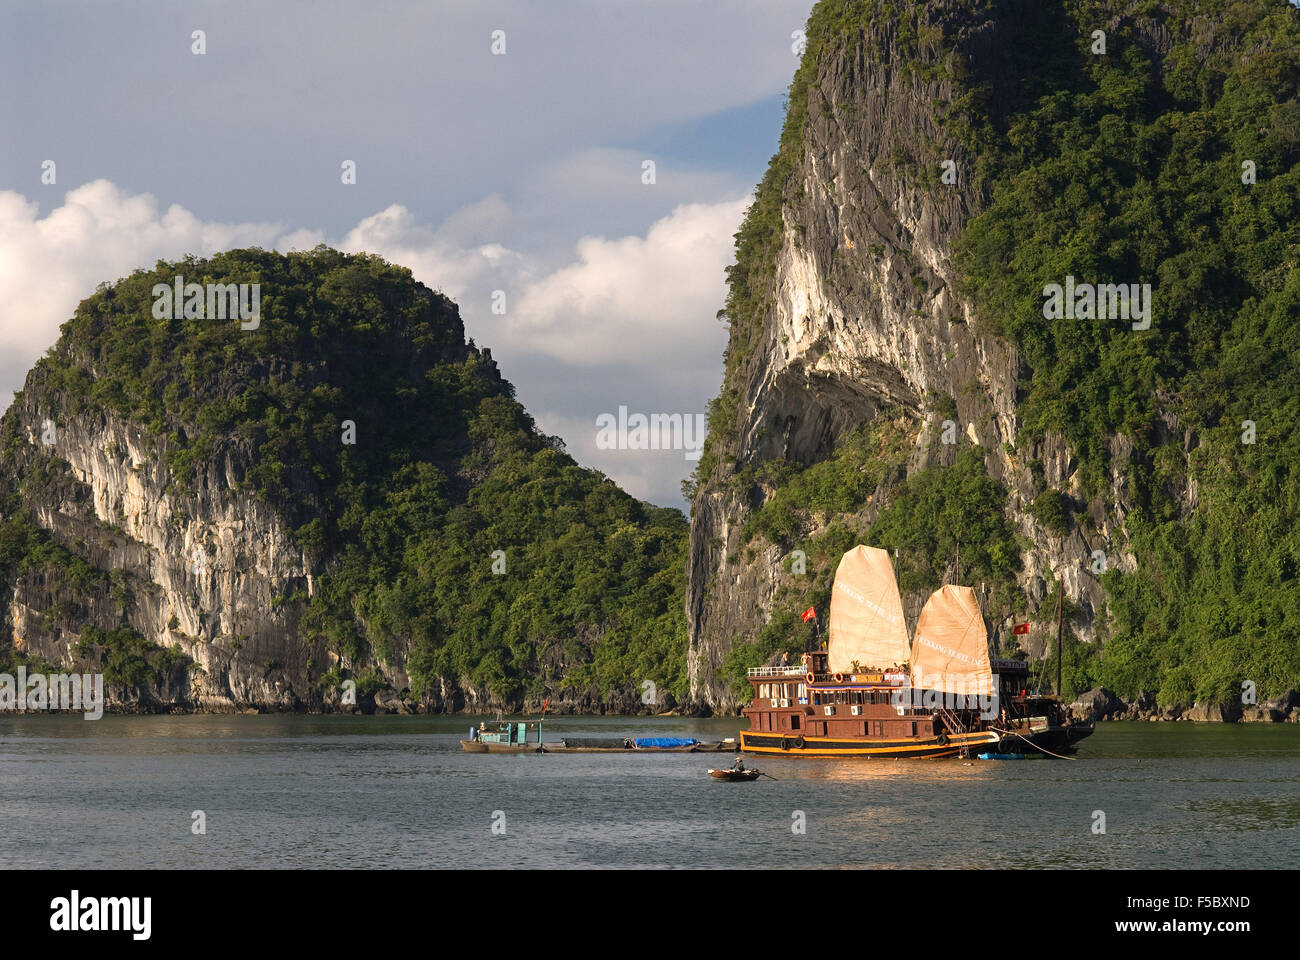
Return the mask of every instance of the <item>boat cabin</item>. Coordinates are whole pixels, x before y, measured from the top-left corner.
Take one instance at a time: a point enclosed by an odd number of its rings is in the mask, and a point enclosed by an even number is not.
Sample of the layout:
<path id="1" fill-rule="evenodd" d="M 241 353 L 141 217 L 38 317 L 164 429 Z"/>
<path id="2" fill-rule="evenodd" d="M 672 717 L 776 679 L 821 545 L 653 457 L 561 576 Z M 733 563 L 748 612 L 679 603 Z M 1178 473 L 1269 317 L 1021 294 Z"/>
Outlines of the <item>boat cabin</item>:
<path id="1" fill-rule="evenodd" d="M 747 673 L 755 693 L 750 705 L 743 710 L 754 732 L 783 734 L 791 738 L 802 737 L 911 739 L 934 736 L 949 728 L 967 726 L 970 718 L 958 718 L 953 712 L 907 703 L 897 704 L 898 693 L 909 686 L 908 674 L 900 665 L 852 674 L 827 674 L 827 655 L 824 651 L 804 654 L 800 664 L 751 668 Z M 1000 711 L 1009 721 L 1054 717 L 1055 699 L 1029 692 L 1029 668 L 1026 662 L 1000 659 L 991 662 L 999 697 Z M 945 715 L 954 722 L 944 722 Z"/>
<path id="2" fill-rule="evenodd" d="M 489 730 L 483 725 L 471 728 L 470 739 L 487 744 L 524 746 L 529 743 L 541 744 L 541 733 L 540 724 L 536 722 L 522 722 L 496 721 L 496 730 Z M 533 736 L 529 736 L 530 727 L 533 731 Z"/>
<path id="3" fill-rule="evenodd" d="M 754 688 L 754 699 L 742 713 L 750 719 L 751 731 L 784 733 L 793 738 L 803 736 L 841 738 L 901 738 L 928 737 L 935 734 L 931 710 L 896 703 L 896 692 L 907 684 L 907 674 L 898 666 L 852 674 L 826 674 L 826 652 L 804 654 L 799 666 L 775 666 L 751 668 L 747 676 Z"/>

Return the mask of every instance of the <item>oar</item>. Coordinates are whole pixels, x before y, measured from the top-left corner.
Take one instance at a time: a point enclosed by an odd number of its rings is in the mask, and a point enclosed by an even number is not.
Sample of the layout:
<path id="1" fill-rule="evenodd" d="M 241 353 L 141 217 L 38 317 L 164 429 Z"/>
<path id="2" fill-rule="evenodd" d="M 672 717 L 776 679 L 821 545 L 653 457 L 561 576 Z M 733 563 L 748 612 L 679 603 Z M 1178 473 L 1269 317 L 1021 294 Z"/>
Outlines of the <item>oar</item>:
<path id="1" fill-rule="evenodd" d="M 778 779 L 758 770 L 757 772 L 760 777 L 765 777 L 772 780 L 777 781 Z"/>

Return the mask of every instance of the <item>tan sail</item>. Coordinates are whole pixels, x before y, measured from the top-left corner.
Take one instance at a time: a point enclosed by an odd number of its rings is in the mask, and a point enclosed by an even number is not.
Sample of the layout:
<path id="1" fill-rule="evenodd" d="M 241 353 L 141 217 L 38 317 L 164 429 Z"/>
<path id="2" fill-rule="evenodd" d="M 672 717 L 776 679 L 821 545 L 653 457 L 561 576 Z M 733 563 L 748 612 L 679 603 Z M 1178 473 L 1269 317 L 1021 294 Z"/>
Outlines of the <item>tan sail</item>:
<path id="1" fill-rule="evenodd" d="M 905 662 L 909 655 L 908 637 L 901 600 L 889 555 L 885 550 L 860 545 L 844 554 L 837 569 L 832 589 L 829 626 L 828 665 L 832 673 L 852 673 L 855 660 L 863 670 L 873 667 L 883 669 Z"/>
<path id="2" fill-rule="evenodd" d="M 974 590 L 967 586 L 945 585 L 930 596 L 920 615 L 912 648 L 910 668 L 913 687 L 943 692 L 974 695 L 992 694 L 992 674 L 986 630 Z"/>

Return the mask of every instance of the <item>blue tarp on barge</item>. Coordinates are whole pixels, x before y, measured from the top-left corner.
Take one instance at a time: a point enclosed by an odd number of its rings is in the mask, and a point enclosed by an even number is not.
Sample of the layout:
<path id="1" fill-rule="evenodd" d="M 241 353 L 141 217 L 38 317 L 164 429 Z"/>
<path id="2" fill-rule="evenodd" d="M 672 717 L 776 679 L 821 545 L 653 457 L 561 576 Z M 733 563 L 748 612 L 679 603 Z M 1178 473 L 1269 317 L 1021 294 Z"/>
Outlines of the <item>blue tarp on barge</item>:
<path id="1" fill-rule="evenodd" d="M 635 743 L 638 748 L 663 748 L 688 747 L 697 745 L 699 741 L 693 738 L 648 737 L 646 738 L 636 738 Z"/>

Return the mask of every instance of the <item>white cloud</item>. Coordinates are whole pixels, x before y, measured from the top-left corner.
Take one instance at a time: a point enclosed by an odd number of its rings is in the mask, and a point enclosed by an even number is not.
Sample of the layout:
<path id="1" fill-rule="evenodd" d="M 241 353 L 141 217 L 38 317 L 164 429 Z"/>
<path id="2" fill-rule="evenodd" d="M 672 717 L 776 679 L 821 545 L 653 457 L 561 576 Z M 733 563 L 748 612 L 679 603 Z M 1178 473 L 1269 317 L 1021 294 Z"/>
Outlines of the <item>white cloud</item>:
<path id="1" fill-rule="evenodd" d="M 533 349 L 579 365 L 637 362 L 697 366 L 701 351 L 707 352 L 709 367 L 716 366 L 726 336 L 713 319 L 725 296 L 724 271 L 731 258 L 732 238 L 748 201 L 742 198 L 710 204 L 686 204 L 652 225 L 645 237 L 629 236 L 611 240 L 601 237 L 585 237 L 577 244 L 576 261 L 525 286 L 507 327 L 516 343 L 526 343 Z"/>
<path id="2" fill-rule="evenodd" d="M 477 205 L 454 215 L 449 226 L 434 227 L 418 222 L 413 213 L 401 205 L 393 205 L 377 214 L 366 218 L 346 235 L 338 247 L 348 252 L 369 252 L 410 268 L 417 279 L 457 300 L 471 294 L 486 275 L 505 270 L 519 272 L 526 269 L 521 256 L 498 243 L 483 243 L 476 246 L 461 246 L 456 236 L 475 233 L 475 208 L 482 209 L 482 205 Z M 498 210 L 493 216 L 502 217 Z"/>

